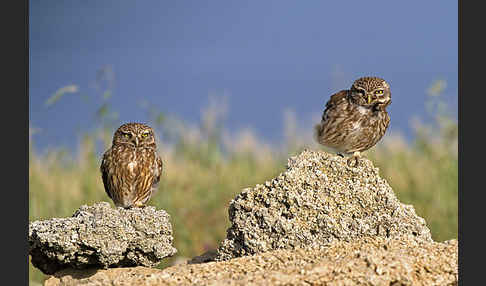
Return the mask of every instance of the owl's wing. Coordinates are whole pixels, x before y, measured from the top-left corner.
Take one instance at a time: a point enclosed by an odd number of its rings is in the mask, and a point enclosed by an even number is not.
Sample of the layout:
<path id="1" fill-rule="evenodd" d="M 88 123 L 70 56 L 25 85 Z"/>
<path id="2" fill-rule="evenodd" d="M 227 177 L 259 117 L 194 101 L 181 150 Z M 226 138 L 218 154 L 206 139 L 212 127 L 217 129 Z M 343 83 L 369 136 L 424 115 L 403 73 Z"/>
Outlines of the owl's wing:
<path id="1" fill-rule="evenodd" d="M 108 172 L 110 161 L 111 160 L 109 155 L 108 154 L 110 150 L 108 150 L 103 156 L 103 158 L 100 166 L 100 170 L 102 174 L 102 179 L 104 186 L 105 191 L 110 198 L 111 199 L 113 199 L 110 191 L 111 187 L 108 178 Z"/>
<path id="2" fill-rule="evenodd" d="M 156 178 L 156 179 L 157 184 L 160 180 L 160 177 L 162 173 L 163 167 L 163 163 L 161 157 L 157 155 L 156 159 L 157 161 L 157 168 L 156 166 L 158 173 L 158 174 Z"/>
<path id="3" fill-rule="evenodd" d="M 342 107 L 341 103 L 346 99 L 349 90 L 342 90 L 334 94 L 333 94 L 327 102 L 321 118 L 321 122 L 320 122 L 314 126 L 314 137 L 319 143 L 323 144 L 322 139 L 327 120 L 330 118 L 334 118 L 336 113 L 339 113 L 343 110 L 340 110 Z"/>
<path id="4" fill-rule="evenodd" d="M 385 131 L 389 126 L 390 121 L 390 117 L 388 113 L 385 111 L 384 126 Z"/>
<path id="5" fill-rule="evenodd" d="M 163 168 L 163 163 L 160 156 L 158 155 L 156 155 L 156 164 L 154 172 L 154 178 L 152 188 L 154 193 L 158 188 L 158 186 L 162 172 Z"/>
<path id="6" fill-rule="evenodd" d="M 325 113 L 330 109 L 331 109 L 336 106 L 340 102 L 343 100 L 346 100 L 346 97 L 348 93 L 348 90 L 342 90 L 332 95 L 328 102 L 326 103 L 326 107 L 324 113 Z"/>
<path id="7" fill-rule="evenodd" d="M 333 94 L 326 104 L 325 109 L 322 116 L 322 120 L 324 121 L 327 119 L 328 113 L 328 112 L 332 112 L 338 104 L 344 100 L 346 100 L 347 95 L 349 91 L 347 90 L 342 90 L 338 92 L 334 94 Z"/>

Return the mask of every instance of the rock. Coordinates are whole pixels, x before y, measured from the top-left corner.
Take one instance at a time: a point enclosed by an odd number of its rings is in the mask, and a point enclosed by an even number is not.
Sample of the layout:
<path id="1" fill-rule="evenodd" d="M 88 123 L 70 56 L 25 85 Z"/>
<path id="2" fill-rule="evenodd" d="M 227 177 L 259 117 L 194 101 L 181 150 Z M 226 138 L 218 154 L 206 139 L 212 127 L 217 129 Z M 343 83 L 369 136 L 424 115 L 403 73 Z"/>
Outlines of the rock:
<path id="1" fill-rule="evenodd" d="M 366 237 L 380 237 L 387 238 L 408 237 L 432 241 L 430 233 L 423 218 L 417 216 L 413 206 L 400 203 L 389 184 L 379 176 L 379 171 L 367 158 L 361 158 L 357 168 L 348 167 L 345 158 L 319 151 L 304 150 L 300 155 L 288 159 L 287 170 L 273 179 L 262 184 L 258 184 L 253 188 L 246 188 L 231 201 L 229 208 L 229 219 L 232 225 L 227 231 L 227 236 L 218 249 L 214 259 L 218 261 L 280 249 L 292 249 L 302 246 L 325 246 L 334 241 L 353 241 Z"/>
<path id="2" fill-rule="evenodd" d="M 276 250 L 252 256 L 247 256 L 226 261 L 197 264 L 180 264 L 162 270 L 142 267 L 128 268 L 116 268 L 105 270 L 64 270 L 57 273 L 45 282 L 45 286 L 76 285 L 237 285 L 442 285 L 458 285 L 458 241 L 454 240 L 441 243 L 410 237 L 396 238 L 368 237 L 350 242 L 335 240 L 326 248 L 296 248 L 292 250 Z"/>
<path id="3" fill-rule="evenodd" d="M 112 209 L 106 201 L 91 206 L 83 205 L 75 212 L 71 218 L 55 218 L 48 220 L 30 222 L 29 227 L 29 252 L 32 264 L 46 274 L 52 274 L 64 268 L 73 268 L 77 269 L 142 266 L 155 267 L 165 257 L 174 255 L 177 251 L 172 245 L 172 227 L 169 221 L 169 215 L 163 210 L 157 210 L 153 207 L 127 209 L 119 208 Z"/>

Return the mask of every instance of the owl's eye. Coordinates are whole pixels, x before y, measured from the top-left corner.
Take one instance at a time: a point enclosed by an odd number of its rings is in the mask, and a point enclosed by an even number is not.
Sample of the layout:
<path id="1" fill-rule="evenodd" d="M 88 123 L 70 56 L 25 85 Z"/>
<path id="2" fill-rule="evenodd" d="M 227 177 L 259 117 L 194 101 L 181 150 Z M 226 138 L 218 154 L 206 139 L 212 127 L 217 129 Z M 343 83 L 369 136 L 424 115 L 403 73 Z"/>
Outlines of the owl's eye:
<path id="1" fill-rule="evenodd" d="M 129 133 L 123 133 L 123 136 L 128 139 L 131 138 L 131 134 Z"/>
<path id="2" fill-rule="evenodd" d="M 142 133 L 142 137 L 144 138 L 148 137 L 149 133 L 150 132 L 144 132 L 146 133 Z"/>
<path id="3" fill-rule="evenodd" d="M 377 95 L 381 95 L 385 92 L 382 90 L 378 90 L 373 93 Z"/>

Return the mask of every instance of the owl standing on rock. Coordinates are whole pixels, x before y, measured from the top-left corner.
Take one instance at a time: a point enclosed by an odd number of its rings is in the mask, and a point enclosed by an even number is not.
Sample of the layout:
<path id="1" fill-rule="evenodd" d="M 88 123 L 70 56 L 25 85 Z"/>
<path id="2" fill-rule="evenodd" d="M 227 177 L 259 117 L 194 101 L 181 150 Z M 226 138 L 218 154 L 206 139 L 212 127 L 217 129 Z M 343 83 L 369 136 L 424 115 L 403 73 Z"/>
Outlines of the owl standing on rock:
<path id="1" fill-rule="evenodd" d="M 385 108 L 391 103 L 391 94 L 389 84 L 383 79 L 376 77 L 363 77 L 358 79 L 354 82 L 349 90 L 343 90 L 333 94 L 326 104 L 325 109 L 323 113 L 321 122 L 315 126 L 315 133 L 318 143 L 331 148 L 337 151 L 339 155 L 352 155 L 347 161 L 349 167 L 354 160 L 354 166 L 357 166 L 360 155 L 360 153 L 369 149 L 375 145 L 384 135 L 390 123 L 390 118 Z"/>
<path id="2" fill-rule="evenodd" d="M 100 169 L 105 190 L 116 206 L 127 208 L 136 207 L 143 207 L 151 197 L 157 189 L 161 174 L 163 164 L 159 155 L 157 154 L 154 133 L 151 127 L 140 123 L 127 123 L 120 126 L 114 134 L 113 139 L 112 146 L 104 153 Z"/>

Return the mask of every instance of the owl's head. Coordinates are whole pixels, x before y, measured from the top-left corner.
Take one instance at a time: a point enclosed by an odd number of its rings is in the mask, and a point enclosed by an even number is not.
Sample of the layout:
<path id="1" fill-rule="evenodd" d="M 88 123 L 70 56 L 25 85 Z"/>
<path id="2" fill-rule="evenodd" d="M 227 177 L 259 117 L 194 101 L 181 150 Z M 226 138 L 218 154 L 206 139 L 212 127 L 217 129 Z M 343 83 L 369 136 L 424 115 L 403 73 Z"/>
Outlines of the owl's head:
<path id="1" fill-rule="evenodd" d="M 140 123 L 127 123 L 120 126 L 116 131 L 113 137 L 113 145 L 121 145 L 119 144 L 131 145 L 135 147 L 155 147 L 155 138 L 153 130 L 150 126 Z"/>
<path id="2" fill-rule="evenodd" d="M 350 89 L 350 96 L 353 101 L 361 106 L 368 107 L 373 107 L 373 109 L 377 109 L 384 110 L 391 102 L 391 93 L 389 84 L 384 80 L 380 78 L 376 77 L 363 77 L 354 81 Z"/>

